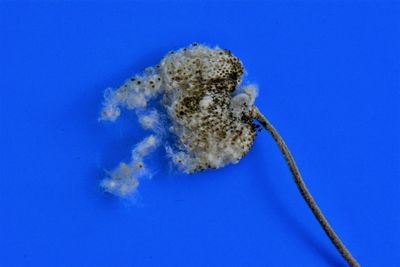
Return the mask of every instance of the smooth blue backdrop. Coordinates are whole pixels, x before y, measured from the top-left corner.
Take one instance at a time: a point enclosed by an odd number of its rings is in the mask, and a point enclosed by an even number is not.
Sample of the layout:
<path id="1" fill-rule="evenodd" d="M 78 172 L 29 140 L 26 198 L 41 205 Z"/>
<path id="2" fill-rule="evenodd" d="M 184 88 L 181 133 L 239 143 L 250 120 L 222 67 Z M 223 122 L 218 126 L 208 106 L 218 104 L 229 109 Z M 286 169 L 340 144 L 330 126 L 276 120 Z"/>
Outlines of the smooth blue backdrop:
<path id="1" fill-rule="evenodd" d="M 169 173 L 162 150 L 152 162 L 157 172 L 153 179 L 142 181 L 139 194 L 134 201 L 121 201 L 102 192 L 97 186 L 105 171 L 129 158 L 130 150 L 146 133 L 138 128 L 134 114 L 128 112 L 115 124 L 97 122 L 103 91 L 108 86 L 117 86 L 128 77 L 157 62 L 165 53 L 196 41 L 229 49 L 243 61 L 248 73 L 247 81 L 259 83 L 260 93 L 257 104 L 276 126 L 286 140 L 313 195 L 343 241 L 364 266 L 400 266 L 400 210 L 399 67 L 399 2 L 297 2 L 279 3 L 155 3 L 1 2 L 0 7 L 0 135 L 1 139 L 0 182 L 0 266 L 279 266 L 345 266 L 344 262 L 327 239 L 300 196 L 278 149 L 265 131 L 259 135 L 252 150 L 239 164 L 190 176 Z"/>

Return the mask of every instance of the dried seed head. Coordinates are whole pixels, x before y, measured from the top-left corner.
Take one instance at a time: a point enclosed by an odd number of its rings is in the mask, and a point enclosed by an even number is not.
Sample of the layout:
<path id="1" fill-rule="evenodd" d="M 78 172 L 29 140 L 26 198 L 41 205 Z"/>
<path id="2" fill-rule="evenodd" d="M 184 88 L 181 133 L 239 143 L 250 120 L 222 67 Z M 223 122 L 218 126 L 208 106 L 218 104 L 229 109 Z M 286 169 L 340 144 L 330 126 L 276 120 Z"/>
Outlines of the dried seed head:
<path id="1" fill-rule="evenodd" d="M 211 168 L 219 168 L 231 163 L 236 163 L 250 150 L 256 135 L 256 126 L 252 120 L 251 111 L 256 95 L 256 86 L 248 86 L 238 89 L 244 72 L 242 63 L 230 51 L 217 48 L 210 48 L 203 45 L 193 44 L 192 46 L 167 54 L 155 68 L 147 68 L 143 75 L 132 78 L 115 91 L 108 90 L 105 96 L 104 106 L 100 119 L 114 121 L 120 114 L 120 106 L 138 111 L 139 120 L 143 127 L 155 131 L 153 138 L 158 140 L 154 144 L 159 144 L 165 135 L 163 129 L 168 129 L 168 133 L 172 134 L 174 142 L 166 141 L 164 145 L 169 156 L 179 169 L 187 173 L 199 171 Z M 164 127 L 160 127 L 162 116 L 156 111 L 147 112 L 144 116 L 149 101 L 161 95 L 160 113 L 165 113 L 168 122 L 164 123 Z M 138 158 L 133 155 L 131 160 L 137 163 Z M 140 163 L 143 158 L 147 153 L 140 156 Z"/>

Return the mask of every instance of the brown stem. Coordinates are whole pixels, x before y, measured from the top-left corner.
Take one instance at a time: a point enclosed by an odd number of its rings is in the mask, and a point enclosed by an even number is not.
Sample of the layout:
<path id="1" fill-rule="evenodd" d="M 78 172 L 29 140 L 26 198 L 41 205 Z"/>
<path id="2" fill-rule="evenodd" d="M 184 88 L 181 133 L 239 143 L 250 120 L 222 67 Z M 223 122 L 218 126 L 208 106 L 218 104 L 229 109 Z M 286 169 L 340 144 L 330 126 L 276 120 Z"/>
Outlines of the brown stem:
<path id="1" fill-rule="evenodd" d="M 253 117 L 262 124 L 262 125 L 271 135 L 279 147 L 281 151 L 284 156 L 286 161 L 293 176 L 295 182 L 302 196 L 325 232 L 338 251 L 343 257 L 351 267 L 358 267 L 360 266 L 356 260 L 345 246 L 341 241 L 332 228 L 322 213 L 318 206 L 309 192 L 302 178 L 294 160 L 288 148 L 283 140 L 277 131 L 258 109 L 257 107 L 254 107 L 253 112 Z"/>

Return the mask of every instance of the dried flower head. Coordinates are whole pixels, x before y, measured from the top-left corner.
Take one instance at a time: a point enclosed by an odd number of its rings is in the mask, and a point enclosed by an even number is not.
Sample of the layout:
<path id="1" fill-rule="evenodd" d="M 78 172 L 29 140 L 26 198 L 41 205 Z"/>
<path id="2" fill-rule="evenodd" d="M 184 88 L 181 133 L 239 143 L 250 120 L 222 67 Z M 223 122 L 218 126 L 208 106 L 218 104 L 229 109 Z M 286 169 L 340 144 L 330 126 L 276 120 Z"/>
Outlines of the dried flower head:
<path id="1" fill-rule="evenodd" d="M 295 182 L 301 194 L 327 235 L 348 264 L 353 267 L 359 267 L 358 263 L 347 249 L 333 230 L 310 194 L 291 154 L 278 132 L 254 105 L 257 89 L 252 85 L 239 88 L 244 71 L 242 63 L 230 51 L 194 44 L 188 48 L 184 48 L 166 55 L 156 67 L 147 68 L 143 74 L 131 78 L 115 91 L 110 89 L 106 91 L 104 104 L 100 119 L 114 121 L 120 116 L 120 108 L 134 109 L 143 128 L 154 131 L 133 149 L 131 163 L 122 163 L 103 180 L 102 185 L 106 191 L 123 197 L 134 193 L 138 185 L 138 178 L 148 174 L 143 161 L 146 156 L 162 143 L 173 163 L 183 172 L 190 173 L 211 168 L 219 168 L 231 163 L 237 163 L 250 149 L 255 138 L 257 126 L 253 123 L 253 119 L 257 120 L 271 135 L 279 147 L 286 160 Z M 160 109 L 149 108 L 149 102 L 158 98 Z M 165 136 L 172 136 L 168 140 Z"/>
<path id="2" fill-rule="evenodd" d="M 167 154 L 177 168 L 186 173 L 191 173 L 211 168 L 219 168 L 231 163 L 237 163 L 250 149 L 255 138 L 257 126 L 253 122 L 252 109 L 257 92 L 255 85 L 245 86 L 239 89 L 244 71 L 241 61 L 228 50 L 217 48 L 211 48 L 203 45 L 193 44 L 192 46 L 168 53 L 157 66 L 145 69 L 143 75 L 137 75 L 127 80 L 122 86 L 115 90 L 107 89 L 105 95 L 105 99 L 100 119 L 114 121 L 119 117 L 122 108 L 136 111 L 139 121 L 143 128 L 151 130 L 155 133 L 137 145 L 132 154 L 132 161 L 128 164 L 122 164 L 115 170 L 102 182 L 102 186 L 109 192 L 122 196 L 128 195 L 136 190 L 138 183 L 137 178 L 146 174 L 143 158 L 160 144 L 164 143 Z M 157 110 L 148 107 L 151 100 L 158 100 L 160 106 Z M 165 138 L 169 135 L 173 138 Z"/>

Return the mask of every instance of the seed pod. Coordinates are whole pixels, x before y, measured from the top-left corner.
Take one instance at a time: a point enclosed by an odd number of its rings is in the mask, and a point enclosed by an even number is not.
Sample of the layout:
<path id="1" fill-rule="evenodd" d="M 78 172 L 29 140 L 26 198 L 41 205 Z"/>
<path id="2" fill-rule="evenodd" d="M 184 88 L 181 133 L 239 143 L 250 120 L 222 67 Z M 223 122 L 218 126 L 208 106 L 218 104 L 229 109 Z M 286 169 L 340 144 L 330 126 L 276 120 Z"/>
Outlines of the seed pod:
<path id="1" fill-rule="evenodd" d="M 168 53 L 156 67 L 146 68 L 143 74 L 129 79 L 121 87 L 114 91 L 108 90 L 106 94 L 102 113 L 100 119 L 114 121 L 119 117 L 121 108 L 136 110 L 140 122 L 143 127 L 154 132 L 153 138 L 157 140 L 156 144 L 163 143 L 169 157 L 179 170 L 187 173 L 191 173 L 211 168 L 219 168 L 231 163 L 236 163 L 250 150 L 256 135 L 256 126 L 253 121 L 251 112 L 256 95 L 256 86 L 248 86 L 239 88 L 244 72 L 242 62 L 229 51 L 218 48 L 210 48 L 203 45 L 193 44 L 192 46 Z M 148 104 L 159 98 L 158 111 L 153 110 L 149 111 Z M 126 166 L 133 168 L 137 165 L 138 157 L 132 154 L 132 162 Z M 145 155 L 141 155 L 140 159 L 141 163 Z M 172 138 L 165 138 L 168 134 Z M 161 118 L 166 118 L 162 123 Z"/>

